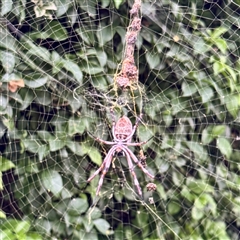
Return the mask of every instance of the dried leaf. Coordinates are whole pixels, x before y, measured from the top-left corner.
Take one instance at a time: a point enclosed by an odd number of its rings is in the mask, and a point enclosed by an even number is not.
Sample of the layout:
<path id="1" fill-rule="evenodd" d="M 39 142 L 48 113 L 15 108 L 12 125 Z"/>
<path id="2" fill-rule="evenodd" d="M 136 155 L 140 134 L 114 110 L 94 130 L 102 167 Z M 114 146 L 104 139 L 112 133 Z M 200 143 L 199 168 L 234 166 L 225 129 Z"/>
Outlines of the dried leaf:
<path id="1" fill-rule="evenodd" d="M 25 86 L 23 79 L 18 79 L 20 80 L 13 80 L 8 83 L 8 87 L 9 91 L 14 92 L 16 92 L 19 87 L 20 87 L 20 88 Z"/>

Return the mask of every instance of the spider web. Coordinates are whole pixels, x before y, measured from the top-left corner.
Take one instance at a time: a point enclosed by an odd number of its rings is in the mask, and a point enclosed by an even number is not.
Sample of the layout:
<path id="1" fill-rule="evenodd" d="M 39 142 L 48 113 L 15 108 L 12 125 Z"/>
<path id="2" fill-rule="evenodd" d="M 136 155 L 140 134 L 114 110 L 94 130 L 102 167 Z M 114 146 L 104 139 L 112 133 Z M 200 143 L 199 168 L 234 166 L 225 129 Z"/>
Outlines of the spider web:
<path id="1" fill-rule="evenodd" d="M 135 16 L 130 12 L 135 1 L 44 1 L 1 1 L 0 46 L 1 70 L 1 123 L 1 205 L 1 239 L 25 238 L 34 239 L 239 239 L 240 200 L 239 195 L 239 55 L 239 1 L 147 1 L 137 2 L 140 6 L 141 29 L 134 44 L 134 60 L 138 73 L 138 78 L 119 86 L 118 77 L 123 75 L 123 68 L 127 53 L 127 31 Z M 97 143 L 88 133 L 105 140 L 112 140 L 112 125 L 111 108 L 118 119 L 125 114 L 134 124 L 139 115 L 144 114 L 132 141 L 137 142 L 150 140 L 141 147 L 129 147 L 155 177 L 152 181 L 134 164 L 134 169 L 143 192 L 142 199 L 134 186 L 125 156 L 120 153 L 114 156 L 111 167 L 105 177 L 100 195 L 96 197 L 99 175 L 87 184 L 88 179 L 101 164 L 109 149 L 107 145 Z M 146 191 L 149 183 L 156 184 L 156 191 Z"/>

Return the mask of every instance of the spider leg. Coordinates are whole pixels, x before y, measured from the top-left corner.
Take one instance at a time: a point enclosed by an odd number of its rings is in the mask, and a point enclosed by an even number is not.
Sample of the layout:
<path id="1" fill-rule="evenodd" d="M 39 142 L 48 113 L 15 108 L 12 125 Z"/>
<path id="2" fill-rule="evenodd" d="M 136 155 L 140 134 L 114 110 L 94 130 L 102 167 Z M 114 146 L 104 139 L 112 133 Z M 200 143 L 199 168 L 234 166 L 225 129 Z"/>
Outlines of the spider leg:
<path id="1" fill-rule="evenodd" d="M 88 132 L 89 136 L 95 140 L 101 143 L 103 143 L 107 145 L 112 145 L 117 144 L 115 142 L 107 141 L 106 141 L 94 136 L 92 133 Z"/>
<path id="2" fill-rule="evenodd" d="M 134 169 L 132 161 L 130 156 L 128 152 L 124 149 L 123 150 L 126 156 L 129 168 L 130 171 L 133 177 L 134 183 L 137 189 L 140 196 L 142 196 L 142 192 L 141 188 L 139 184 L 139 182 L 133 169 Z"/>
<path id="3" fill-rule="evenodd" d="M 125 151 L 125 153 L 127 152 L 136 164 L 141 168 L 143 172 L 151 178 L 154 179 L 154 176 L 147 171 L 147 169 L 143 167 L 143 165 L 141 163 L 133 153 L 132 151 L 125 146 L 122 146 Z"/>
<path id="4" fill-rule="evenodd" d="M 152 136 L 151 138 L 146 141 L 134 143 L 135 142 L 132 143 L 130 142 L 124 143 L 128 146 L 140 146 L 145 144 L 153 138 Z"/>
<path id="5" fill-rule="evenodd" d="M 140 120 L 142 116 L 142 114 L 140 114 L 140 115 L 137 119 L 134 126 L 133 125 L 132 133 L 125 139 L 123 140 L 129 142 L 130 142 L 132 138 L 132 137 L 134 134 L 138 126 Z"/>
<path id="6" fill-rule="evenodd" d="M 101 165 L 94 173 L 91 177 L 88 178 L 87 182 L 90 182 L 94 177 L 100 173 L 106 164 L 106 163 L 109 159 L 109 157 L 111 161 L 111 155 L 113 155 L 113 153 L 115 150 L 115 146 L 111 148 L 105 157 L 104 160 Z"/>
<path id="7" fill-rule="evenodd" d="M 105 163 L 105 166 L 102 172 L 98 185 L 96 193 L 97 197 L 99 194 L 99 192 L 102 186 L 103 182 L 105 176 L 108 171 L 111 164 L 113 155 L 115 152 L 115 148 L 111 148 L 113 149 L 112 151 L 108 153 L 108 157 Z"/>

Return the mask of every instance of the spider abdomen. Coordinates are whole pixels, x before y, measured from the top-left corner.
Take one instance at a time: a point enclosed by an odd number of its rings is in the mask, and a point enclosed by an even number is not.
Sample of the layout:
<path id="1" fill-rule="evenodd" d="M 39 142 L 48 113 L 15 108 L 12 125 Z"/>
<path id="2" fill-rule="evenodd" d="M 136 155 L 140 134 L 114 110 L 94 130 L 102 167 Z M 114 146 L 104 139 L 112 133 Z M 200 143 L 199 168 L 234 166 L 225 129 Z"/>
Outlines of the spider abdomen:
<path id="1" fill-rule="evenodd" d="M 115 127 L 115 134 L 117 138 L 117 139 L 122 140 L 126 139 L 127 137 L 131 135 L 133 128 L 132 129 L 132 124 L 129 118 L 125 116 L 124 116 L 118 120 Z"/>

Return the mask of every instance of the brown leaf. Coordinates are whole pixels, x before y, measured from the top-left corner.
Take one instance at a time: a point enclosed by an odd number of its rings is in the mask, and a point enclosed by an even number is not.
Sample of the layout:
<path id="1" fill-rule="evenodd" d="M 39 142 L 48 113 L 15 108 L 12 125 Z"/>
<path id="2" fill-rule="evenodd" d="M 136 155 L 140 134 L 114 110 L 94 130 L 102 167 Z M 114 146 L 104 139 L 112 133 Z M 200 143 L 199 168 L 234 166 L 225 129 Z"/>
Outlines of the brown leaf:
<path id="1" fill-rule="evenodd" d="M 20 80 L 12 80 L 8 83 L 8 87 L 9 91 L 14 92 L 16 92 L 18 88 L 24 87 L 25 85 L 23 79 L 18 79 Z"/>

